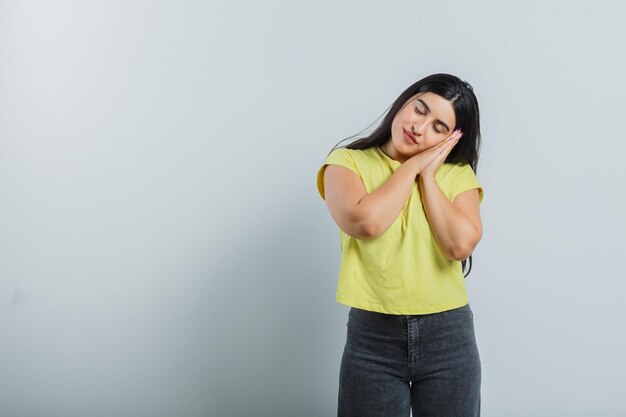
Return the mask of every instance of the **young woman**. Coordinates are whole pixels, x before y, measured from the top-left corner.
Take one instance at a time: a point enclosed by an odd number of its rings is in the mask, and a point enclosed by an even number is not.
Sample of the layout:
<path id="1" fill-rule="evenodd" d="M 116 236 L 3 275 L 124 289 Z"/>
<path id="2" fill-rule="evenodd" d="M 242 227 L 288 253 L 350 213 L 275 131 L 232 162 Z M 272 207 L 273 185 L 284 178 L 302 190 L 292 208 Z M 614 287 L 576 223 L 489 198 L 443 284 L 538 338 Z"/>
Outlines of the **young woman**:
<path id="1" fill-rule="evenodd" d="M 336 300 L 350 307 L 347 323 L 347 334 L 339 376 L 338 416 L 381 417 L 409 416 L 411 408 L 415 417 L 471 417 L 480 415 L 481 363 L 474 332 L 473 313 L 468 303 L 463 270 L 474 249 L 483 235 L 479 208 L 484 192 L 475 175 L 480 142 L 479 107 L 471 85 L 450 74 L 433 74 L 414 83 L 399 96 L 374 132 L 342 148 L 333 148 L 316 174 L 318 189 L 340 231 L 341 257 Z"/>

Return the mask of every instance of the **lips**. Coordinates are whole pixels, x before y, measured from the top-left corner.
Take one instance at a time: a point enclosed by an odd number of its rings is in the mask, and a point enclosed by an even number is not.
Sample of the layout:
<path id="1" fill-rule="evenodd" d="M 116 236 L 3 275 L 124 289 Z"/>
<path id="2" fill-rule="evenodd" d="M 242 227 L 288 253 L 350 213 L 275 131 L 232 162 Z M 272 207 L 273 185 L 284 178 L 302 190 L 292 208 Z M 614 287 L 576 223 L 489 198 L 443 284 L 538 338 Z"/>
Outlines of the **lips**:
<path id="1" fill-rule="evenodd" d="M 405 134 L 411 139 L 411 141 L 415 143 L 416 145 L 417 143 L 415 137 L 410 133 L 404 129 Z"/>

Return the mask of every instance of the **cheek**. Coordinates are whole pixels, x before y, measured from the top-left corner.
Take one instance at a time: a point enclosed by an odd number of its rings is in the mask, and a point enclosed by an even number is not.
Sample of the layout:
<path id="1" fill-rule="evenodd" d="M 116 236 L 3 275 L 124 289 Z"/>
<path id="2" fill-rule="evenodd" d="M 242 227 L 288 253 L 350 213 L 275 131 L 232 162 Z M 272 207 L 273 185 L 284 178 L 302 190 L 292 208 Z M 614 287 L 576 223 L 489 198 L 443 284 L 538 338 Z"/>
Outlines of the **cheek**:
<path id="1" fill-rule="evenodd" d="M 397 118 L 393 120 L 392 123 L 391 127 L 392 133 L 397 130 L 397 127 L 398 123 Z"/>
<path id="2" fill-rule="evenodd" d="M 392 122 L 391 131 L 392 135 L 396 136 L 402 139 L 403 127 L 403 126 L 400 120 L 399 120 Z"/>
<path id="3" fill-rule="evenodd" d="M 435 143 L 437 140 L 436 136 L 434 135 L 430 132 L 425 132 L 423 136 L 424 140 L 425 141 L 429 143 Z"/>
<path id="4" fill-rule="evenodd" d="M 429 135 L 426 139 L 429 146 L 435 146 L 441 143 L 445 138 L 443 135 L 439 135 L 433 134 L 431 135 Z"/>

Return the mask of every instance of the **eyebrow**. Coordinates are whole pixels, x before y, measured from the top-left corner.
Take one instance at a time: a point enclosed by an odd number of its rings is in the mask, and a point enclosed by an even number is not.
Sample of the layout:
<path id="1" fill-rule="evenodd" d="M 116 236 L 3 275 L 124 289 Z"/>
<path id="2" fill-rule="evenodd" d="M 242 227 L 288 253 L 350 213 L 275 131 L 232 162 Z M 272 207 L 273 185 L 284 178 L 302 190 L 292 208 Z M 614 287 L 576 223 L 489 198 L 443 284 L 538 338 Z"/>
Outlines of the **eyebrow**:
<path id="1" fill-rule="evenodd" d="M 415 99 L 425 106 L 428 114 L 430 112 L 430 108 L 428 106 L 424 101 L 419 98 Z M 438 119 L 435 121 L 442 125 L 448 130 L 446 131 L 450 131 L 450 129 L 448 125 L 439 119 Z"/>

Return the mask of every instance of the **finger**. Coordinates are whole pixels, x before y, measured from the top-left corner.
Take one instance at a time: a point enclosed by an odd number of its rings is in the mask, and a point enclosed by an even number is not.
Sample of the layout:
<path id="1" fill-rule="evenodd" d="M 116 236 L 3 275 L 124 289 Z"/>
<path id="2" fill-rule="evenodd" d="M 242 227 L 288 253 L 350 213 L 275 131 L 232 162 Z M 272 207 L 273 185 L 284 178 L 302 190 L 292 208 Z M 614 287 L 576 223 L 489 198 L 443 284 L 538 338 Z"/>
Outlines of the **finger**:
<path id="1" fill-rule="evenodd" d="M 458 130 L 454 132 L 453 135 L 451 135 L 450 139 L 454 140 L 454 139 L 459 139 L 463 136 L 463 132 L 462 132 Z M 451 138 L 455 138 L 453 139 Z"/>
<path id="2" fill-rule="evenodd" d="M 437 155 L 438 157 L 443 154 L 447 156 L 456 143 L 458 143 L 458 137 L 457 137 L 447 141 L 446 146 L 445 146 L 439 151 Z"/>
<path id="3" fill-rule="evenodd" d="M 452 144 L 457 142 L 460 136 L 451 136 L 443 140 L 438 144 L 433 146 L 428 150 L 432 150 L 435 154 L 441 153 L 440 152 L 448 146 Z"/>
<path id="4" fill-rule="evenodd" d="M 457 129 L 455 130 L 445 139 L 449 140 L 453 138 L 454 137 L 458 136 L 459 132 L 460 134 L 460 129 Z"/>
<path id="5" fill-rule="evenodd" d="M 462 133 L 454 133 L 446 139 L 443 140 L 442 143 L 447 145 L 448 144 L 456 142 L 462 135 Z"/>
<path id="6" fill-rule="evenodd" d="M 448 140 L 446 140 L 444 145 L 442 148 L 444 149 L 441 151 L 444 151 L 451 148 L 458 142 L 459 138 L 460 137 L 456 136 L 454 137 L 453 137 Z"/>
<path id="7" fill-rule="evenodd" d="M 446 149 L 449 153 L 453 147 L 459 142 L 460 138 L 460 136 L 457 136 L 455 139 L 451 140 L 448 147 L 446 147 Z"/>
<path id="8" fill-rule="evenodd" d="M 443 148 L 444 148 L 450 144 L 450 143 L 454 142 L 455 138 L 456 137 L 452 136 L 440 142 L 436 147 Z"/>

